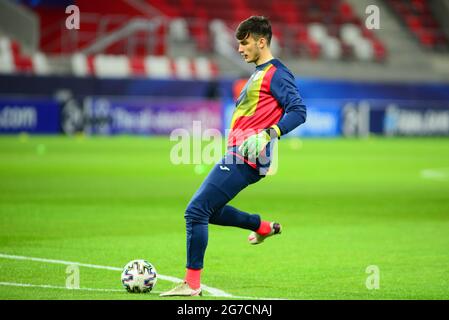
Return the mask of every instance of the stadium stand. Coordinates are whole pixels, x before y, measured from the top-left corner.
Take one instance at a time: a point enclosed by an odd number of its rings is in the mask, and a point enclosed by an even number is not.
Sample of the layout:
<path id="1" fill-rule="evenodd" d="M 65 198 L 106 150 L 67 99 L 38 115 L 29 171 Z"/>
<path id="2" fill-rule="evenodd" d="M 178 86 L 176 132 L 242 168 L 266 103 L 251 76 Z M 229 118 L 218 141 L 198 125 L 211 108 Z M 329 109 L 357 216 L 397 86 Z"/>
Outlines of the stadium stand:
<path id="1" fill-rule="evenodd" d="M 436 50 L 449 50 L 449 41 L 447 36 L 442 29 L 439 23 L 435 18 L 428 0 L 387 0 L 387 2 L 395 12 L 399 18 L 408 29 L 416 38 L 422 46 L 429 49 Z"/>
<path id="2" fill-rule="evenodd" d="M 282 0 L 273 2 L 265 0 L 245 3 L 241 1 L 219 2 L 211 0 L 163 0 L 146 0 L 147 4 L 158 12 L 162 12 L 170 21 L 167 25 L 162 24 L 154 34 L 140 33 L 140 39 L 158 39 L 150 52 L 144 41 L 136 41 L 133 53 L 140 55 L 163 55 L 167 53 L 165 37 L 170 34 L 176 39 L 191 39 L 195 43 L 197 51 L 202 54 L 210 54 L 213 49 L 210 28 L 212 22 L 218 20 L 224 22 L 228 28 L 234 29 L 241 20 L 253 14 L 269 15 L 276 27 L 275 40 L 286 53 L 316 59 L 352 59 L 382 61 L 386 58 L 386 49 L 373 33 L 367 33 L 363 31 L 361 19 L 354 12 L 351 5 L 341 0 L 298 1 Z M 76 39 L 65 42 L 63 38 L 63 28 L 59 28 L 66 17 L 57 6 L 32 8 L 40 17 L 42 31 L 46 29 L 41 38 L 41 49 L 46 52 L 69 53 L 80 49 L 96 41 L 99 36 L 121 28 L 134 18 L 152 18 L 138 10 L 126 1 L 115 1 L 106 7 L 95 1 L 78 0 L 77 4 L 83 8 L 82 31 Z M 104 49 L 106 54 L 126 54 L 126 43 L 128 39 L 123 39 Z M 344 27 L 358 29 L 358 38 L 363 41 L 343 42 L 342 35 Z"/>
<path id="3" fill-rule="evenodd" d="M 386 57 L 387 52 L 380 40 L 372 33 L 367 33 L 363 31 L 361 19 L 355 14 L 350 4 L 340 0 L 298 1 L 282 0 L 276 1 L 262 0 L 245 3 L 241 1 L 219 2 L 211 0 L 190 0 L 176 1 L 146 0 L 150 4 L 156 7 L 169 16 L 175 17 L 182 16 L 186 19 L 213 21 L 218 19 L 224 22 L 229 28 L 234 29 L 241 20 L 251 15 L 258 14 L 270 17 L 277 30 L 282 30 L 274 34 L 275 39 L 280 44 L 282 49 L 290 53 L 315 59 L 319 58 L 340 60 L 353 58 L 361 60 L 383 61 Z M 200 49 L 208 47 L 202 44 L 207 36 L 202 28 L 189 30 Z M 348 44 L 343 41 L 342 34 L 344 27 L 358 30 L 357 39 Z"/>
<path id="4" fill-rule="evenodd" d="M 41 52 L 36 52 L 30 55 L 23 52 L 20 43 L 3 36 L 4 37 L 0 37 L 0 73 L 29 73 L 39 75 L 49 74 L 50 70 L 46 55 Z"/>
<path id="5" fill-rule="evenodd" d="M 39 17 L 40 38 L 38 47 L 31 49 L 23 40 L 7 34 L 2 37 L 0 57 L 2 73 L 73 74 L 77 76 L 183 78 L 211 79 L 221 74 L 237 74 L 247 67 L 242 65 L 237 53 L 234 31 L 239 22 L 251 15 L 264 15 L 269 17 L 273 25 L 272 49 L 275 55 L 286 61 L 308 62 L 300 64 L 289 63 L 294 71 L 312 75 L 323 71 L 340 76 L 354 73 L 358 77 L 371 74 L 378 77 L 384 72 L 386 78 L 409 71 L 408 65 L 418 66 L 422 70 L 426 70 L 432 58 L 411 49 L 407 42 L 411 42 L 398 33 L 395 37 L 387 35 L 388 30 L 370 30 L 365 27 L 363 4 L 353 0 L 281 0 L 275 1 L 267 0 L 247 1 L 233 0 L 222 2 L 211 0 L 116 0 L 105 6 L 100 2 L 85 0 L 68 1 L 44 0 L 9 0 L 29 10 Z M 396 12 L 394 20 L 402 21 L 405 28 L 415 35 L 423 47 L 437 50 L 447 47 L 447 39 L 432 12 L 430 1 L 418 0 L 375 0 L 376 5 L 385 5 Z M 65 24 L 67 17 L 66 6 L 74 2 L 81 10 L 81 29 L 68 31 Z M 413 52 L 413 57 L 407 58 L 406 52 Z M 416 74 L 419 78 L 422 73 L 417 68 Z M 391 65 L 399 67 L 394 71 Z"/>
<path id="6" fill-rule="evenodd" d="M 71 56 L 71 69 L 73 74 L 77 76 L 122 77 L 150 77 L 148 78 L 212 79 L 218 75 L 218 68 L 211 60 L 204 57 L 198 57 L 190 59 L 185 57 L 171 58 L 164 56 L 140 56 L 110 55 L 100 54 L 87 56 L 81 53 L 76 53 Z M 5 37 L 0 37 L 0 73 L 26 73 L 40 75 L 50 74 L 50 71 L 46 55 L 40 52 L 33 53 L 32 55 L 27 55 L 23 53 L 18 42 Z"/>
<path id="7" fill-rule="evenodd" d="M 199 57 L 191 59 L 183 57 L 173 58 L 169 58 L 165 56 L 149 56 L 143 57 L 137 56 L 129 57 L 125 55 L 107 55 L 101 54 L 93 56 L 89 56 L 79 53 L 73 55 L 71 61 L 73 74 L 80 76 L 84 76 L 93 75 L 101 78 L 120 77 L 142 77 L 166 79 L 174 78 L 183 79 L 212 79 L 218 75 L 218 67 L 205 57 Z"/>

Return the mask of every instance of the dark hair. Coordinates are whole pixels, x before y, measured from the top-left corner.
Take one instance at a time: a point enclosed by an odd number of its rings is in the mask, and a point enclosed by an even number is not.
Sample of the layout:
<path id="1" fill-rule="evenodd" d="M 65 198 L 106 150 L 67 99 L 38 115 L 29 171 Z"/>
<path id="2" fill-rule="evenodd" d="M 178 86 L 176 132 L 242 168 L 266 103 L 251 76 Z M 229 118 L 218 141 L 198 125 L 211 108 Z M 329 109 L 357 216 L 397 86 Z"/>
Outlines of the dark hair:
<path id="1" fill-rule="evenodd" d="M 241 22 L 237 28 L 235 36 L 239 40 L 247 39 L 246 38 L 251 35 L 256 39 L 263 37 L 267 39 L 268 45 L 270 45 L 272 36 L 271 23 L 266 17 L 262 16 L 252 16 L 247 19 Z"/>

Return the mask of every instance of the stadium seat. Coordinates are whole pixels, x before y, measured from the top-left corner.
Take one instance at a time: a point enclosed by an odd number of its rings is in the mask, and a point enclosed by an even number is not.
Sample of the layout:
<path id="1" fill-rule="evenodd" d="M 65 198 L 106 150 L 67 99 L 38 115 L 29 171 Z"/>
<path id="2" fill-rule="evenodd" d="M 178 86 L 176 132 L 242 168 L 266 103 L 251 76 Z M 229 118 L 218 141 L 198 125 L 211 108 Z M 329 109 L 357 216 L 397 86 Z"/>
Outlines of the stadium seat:
<path id="1" fill-rule="evenodd" d="M 204 57 L 198 57 L 194 59 L 194 68 L 196 72 L 196 77 L 199 79 L 207 80 L 213 78 L 217 75 L 216 72 L 216 68 L 212 62 L 208 59 Z"/>
<path id="2" fill-rule="evenodd" d="M 129 61 L 127 57 L 123 55 L 116 55 L 118 56 L 100 54 L 96 56 L 94 60 L 95 72 L 96 76 L 103 78 L 127 77 L 131 75 L 131 71 Z"/>
<path id="3" fill-rule="evenodd" d="M 188 40 L 190 36 L 188 30 L 188 25 L 185 19 L 183 18 L 176 18 L 170 21 L 169 34 L 171 38 L 172 39 L 176 41 L 183 42 L 188 41 Z"/>
<path id="4" fill-rule="evenodd" d="M 170 78 L 172 74 L 172 70 L 171 63 L 169 58 L 164 56 L 148 56 L 145 60 L 145 68 L 146 72 L 149 77 L 158 78 Z"/>
<path id="5" fill-rule="evenodd" d="M 9 74 L 15 72 L 15 68 L 13 54 L 11 47 L 11 42 L 9 38 L 4 37 L 0 37 L 0 73 L 5 73 Z"/>
<path id="6" fill-rule="evenodd" d="M 353 24 L 345 24 L 341 27 L 340 31 L 341 33 L 341 38 L 344 43 L 349 45 L 354 46 L 356 43 L 361 37 L 361 33 L 359 28 Z"/>
<path id="7" fill-rule="evenodd" d="M 192 69 L 192 65 L 190 60 L 184 57 L 179 57 L 174 60 L 175 68 L 175 76 L 180 79 L 190 79 L 194 77 L 194 73 Z"/>
<path id="8" fill-rule="evenodd" d="M 71 56 L 71 65 L 73 74 L 77 76 L 86 76 L 92 74 L 92 73 L 89 67 L 87 59 L 85 55 L 80 53 L 78 53 Z"/>
<path id="9" fill-rule="evenodd" d="M 34 69 L 34 73 L 38 75 L 47 75 L 51 73 L 46 55 L 40 52 L 37 52 L 33 54 L 32 59 Z"/>
<path id="10" fill-rule="evenodd" d="M 313 40 L 318 43 L 323 44 L 326 40 L 328 37 L 327 30 L 325 26 L 323 24 L 319 23 L 313 23 L 308 26 L 308 30 L 309 38 Z"/>
<path id="11" fill-rule="evenodd" d="M 357 42 L 356 43 L 354 47 L 354 52 L 356 56 L 359 60 L 366 61 L 368 61 L 373 60 L 374 56 L 373 48 L 372 43 L 368 40 L 362 38 Z"/>
<path id="12" fill-rule="evenodd" d="M 337 60 L 341 58 L 342 54 L 342 49 L 340 41 L 337 38 L 333 37 L 329 37 L 323 45 L 323 53 L 324 57 L 331 59 Z"/>

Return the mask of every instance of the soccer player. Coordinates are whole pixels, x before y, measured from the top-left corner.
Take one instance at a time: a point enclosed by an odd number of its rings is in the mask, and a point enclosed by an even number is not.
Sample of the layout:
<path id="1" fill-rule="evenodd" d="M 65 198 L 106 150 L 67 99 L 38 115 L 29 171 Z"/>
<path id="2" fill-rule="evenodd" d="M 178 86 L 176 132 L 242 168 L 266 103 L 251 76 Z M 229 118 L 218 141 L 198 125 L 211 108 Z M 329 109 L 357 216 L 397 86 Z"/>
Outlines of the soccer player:
<path id="1" fill-rule="evenodd" d="M 257 182 L 266 176 L 271 163 L 273 142 L 306 121 L 306 110 L 295 83 L 294 76 L 285 65 L 273 57 L 270 48 L 272 34 L 271 25 L 268 19 L 262 16 L 252 16 L 241 22 L 236 31 L 236 37 L 239 44 L 238 51 L 247 63 L 254 63 L 256 67 L 237 100 L 231 124 L 231 130 L 229 134 L 227 152 L 221 161 L 215 165 L 188 204 L 185 214 L 187 237 L 187 260 L 185 280 L 170 291 L 164 292 L 160 296 L 197 296 L 202 294 L 200 277 L 205 253 L 208 241 L 208 223 L 251 230 L 248 240 L 251 245 L 260 244 L 267 238 L 281 233 L 282 228 L 279 223 L 262 220 L 259 215 L 244 212 L 227 204 L 241 191 L 249 185 Z"/>

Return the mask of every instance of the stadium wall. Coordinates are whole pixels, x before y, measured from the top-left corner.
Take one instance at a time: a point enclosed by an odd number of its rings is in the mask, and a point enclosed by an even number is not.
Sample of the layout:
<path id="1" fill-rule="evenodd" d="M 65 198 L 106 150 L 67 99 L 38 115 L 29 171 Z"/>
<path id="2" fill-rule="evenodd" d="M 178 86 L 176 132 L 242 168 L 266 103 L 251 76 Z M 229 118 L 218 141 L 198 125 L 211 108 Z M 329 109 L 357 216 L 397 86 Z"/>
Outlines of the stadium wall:
<path id="1" fill-rule="evenodd" d="M 17 133 L 21 132 L 51 134 L 72 134 L 80 131 L 90 134 L 126 134 L 167 135 L 176 128 L 192 129 L 192 121 L 197 120 L 202 122 L 202 129 L 216 129 L 223 132 L 229 125 L 234 105 L 236 79 L 222 79 L 215 81 L 205 81 L 138 79 L 100 79 L 96 78 L 16 76 L 0 76 L 0 133 Z M 375 83 L 299 78 L 297 83 L 308 110 L 308 119 L 305 125 L 292 132 L 288 136 L 315 137 L 385 135 L 404 136 L 449 135 L 449 84 L 433 83 Z"/>

